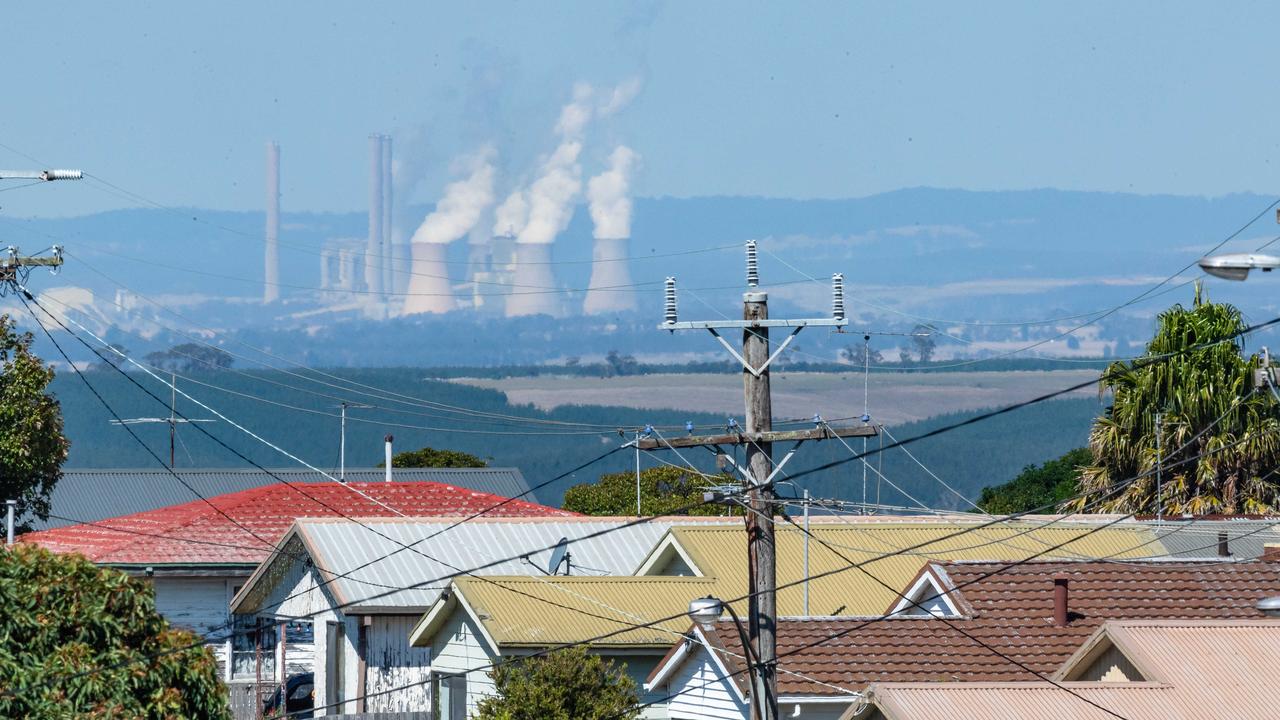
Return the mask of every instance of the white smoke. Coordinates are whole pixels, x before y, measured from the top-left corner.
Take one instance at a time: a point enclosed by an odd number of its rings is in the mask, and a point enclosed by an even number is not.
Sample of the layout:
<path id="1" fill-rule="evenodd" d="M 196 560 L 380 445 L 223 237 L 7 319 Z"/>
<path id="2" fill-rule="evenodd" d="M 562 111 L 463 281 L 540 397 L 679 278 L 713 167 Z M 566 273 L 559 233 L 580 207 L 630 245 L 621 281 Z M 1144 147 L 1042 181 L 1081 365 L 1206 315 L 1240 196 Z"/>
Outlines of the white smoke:
<path id="1" fill-rule="evenodd" d="M 541 163 L 537 178 L 525 190 L 513 192 L 496 212 L 495 233 L 515 232 L 519 243 L 551 243 L 570 223 L 574 209 L 574 201 L 582 191 L 582 169 L 578 161 L 586 131 L 593 119 L 608 117 L 625 108 L 640 90 L 639 79 L 631 79 L 606 92 L 599 93 L 587 83 L 575 84 L 571 101 L 562 108 L 556 126 L 556 132 L 560 139 L 559 146 Z"/>
<path id="2" fill-rule="evenodd" d="M 495 210 L 493 232 L 494 236 L 514 236 L 522 230 L 528 221 L 529 209 L 528 203 L 522 190 L 517 190 L 509 195 Z"/>
<path id="3" fill-rule="evenodd" d="M 551 243 L 557 235 L 567 227 L 572 217 L 574 200 L 582 189 L 581 167 L 577 160 L 582 148 L 581 141 L 564 141 L 543 164 L 539 177 L 528 189 L 528 220 L 516 239 L 521 243 Z"/>
<path id="4" fill-rule="evenodd" d="M 626 146 L 619 145 L 610 156 L 608 169 L 589 180 L 587 192 L 590 204 L 590 213 L 595 226 L 594 237 L 600 239 L 618 239 L 630 237 L 632 203 L 629 193 L 630 177 L 639 155 Z"/>
<path id="5" fill-rule="evenodd" d="M 411 242 L 439 244 L 451 243 L 469 232 L 480 220 L 484 212 L 494 201 L 494 186 L 495 171 L 492 163 L 493 149 L 485 148 L 477 154 L 462 161 L 463 171 L 468 173 L 467 177 L 448 184 L 441 199 L 432 213 L 425 218 L 412 237 Z"/>

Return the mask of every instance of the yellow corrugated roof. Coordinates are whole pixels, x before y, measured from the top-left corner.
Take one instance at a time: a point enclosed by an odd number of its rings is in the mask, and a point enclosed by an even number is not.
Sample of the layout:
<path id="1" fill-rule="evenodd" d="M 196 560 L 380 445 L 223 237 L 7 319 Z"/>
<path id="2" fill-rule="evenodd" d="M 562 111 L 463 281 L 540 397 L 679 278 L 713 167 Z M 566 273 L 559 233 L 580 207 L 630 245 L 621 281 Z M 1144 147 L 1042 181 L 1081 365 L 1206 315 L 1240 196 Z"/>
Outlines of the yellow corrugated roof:
<path id="1" fill-rule="evenodd" d="M 454 586 L 475 613 L 492 639 L 500 646 L 542 646 L 583 641 L 609 635 L 592 643 L 596 646 L 639 646 L 670 647 L 691 624 L 686 614 L 690 600 L 710 594 L 716 583 L 708 579 L 665 577 L 538 577 L 458 577 Z M 632 627 L 661 620 L 648 628 Z"/>
<path id="2" fill-rule="evenodd" d="M 1038 557 L 1045 559 L 1130 558 L 1164 555 L 1165 549 L 1151 530 L 1144 528 L 1111 528 L 1099 530 L 1086 524 L 1046 526 L 1010 523 L 978 529 L 948 537 L 973 525 L 950 523 L 927 524 L 917 522 L 879 525 L 841 525 L 815 524 L 810 531 L 844 555 L 844 559 L 815 539 L 809 542 L 811 577 L 849 566 L 845 558 L 862 563 L 873 578 L 854 568 L 809 581 L 810 615 L 879 615 L 885 612 L 928 560 L 1023 560 L 1076 537 L 1075 541 Z M 699 571 L 715 582 L 714 594 L 727 600 L 747 593 L 746 533 L 740 527 L 680 527 L 669 530 L 671 536 L 693 561 Z M 803 585 L 795 584 L 804 577 L 802 531 L 779 523 L 777 530 L 777 577 L 779 615 L 803 616 Z M 893 551 L 901 554 L 868 562 Z M 745 613 L 745 602 L 734 606 Z M 877 578 L 895 591 L 879 585 Z"/>

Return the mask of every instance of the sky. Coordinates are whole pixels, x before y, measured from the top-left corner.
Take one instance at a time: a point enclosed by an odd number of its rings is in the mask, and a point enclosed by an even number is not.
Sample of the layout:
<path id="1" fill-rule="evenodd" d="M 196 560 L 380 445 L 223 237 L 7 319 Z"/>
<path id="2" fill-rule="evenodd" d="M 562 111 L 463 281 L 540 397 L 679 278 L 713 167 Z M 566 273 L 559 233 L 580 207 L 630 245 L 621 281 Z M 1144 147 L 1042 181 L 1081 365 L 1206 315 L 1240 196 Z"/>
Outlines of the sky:
<path id="1" fill-rule="evenodd" d="M 22 3 L 8 5 L 0 32 L 0 169 L 28 169 L 36 161 L 76 168 L 163 205 L 248 210 L 263 207 L 263 143 L 274 139 L 282 145 L 285 211 L 353 211 L 367 206 L 367 134 L 392 133 L 406 177 L 418 178 L 412 199 L 431 202 L 457 170 L 456 158 L 491 144 L 506 183 L 520 183 L 555 146 L 556 116 L 581 82 L 605 89 L 636 80 L 641 90 L 629 107 L 590 126 L 582 157 L 587 173 L 598 172 L 615 145 L 627 144 L 642 157 L 633 189 L 641 196 L 742 195 L 799 198 L 857 197 L 916 186 L 996 190 L 1042 188 L 1215 196 L 1245 191 L 1273 194 L 1280 186 L 1276 171 L 1280 6 L 1262 3 L 1114 2 L 1033 3 L 873 2 L 464 2 Z M 21 216 L 77 215 L 139 203 L 97 182 L 16 188 L 0 182 L 0 212 Z"/>

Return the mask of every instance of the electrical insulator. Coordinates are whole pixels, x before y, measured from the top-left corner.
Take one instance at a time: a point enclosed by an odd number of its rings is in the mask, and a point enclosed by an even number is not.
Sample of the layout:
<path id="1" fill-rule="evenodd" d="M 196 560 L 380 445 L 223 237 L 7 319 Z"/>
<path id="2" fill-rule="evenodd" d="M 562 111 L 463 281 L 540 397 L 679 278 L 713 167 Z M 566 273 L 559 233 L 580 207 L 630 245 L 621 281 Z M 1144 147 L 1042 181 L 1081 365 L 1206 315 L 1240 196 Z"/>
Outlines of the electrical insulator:
<path id="1" fill-rule="evenodd" d="M 45 181 L 64 180 L 78 180 L 82 179 L 83 175 L 82 171 L 76 170 L 54 169 L 56 170 L 46 170 L 41 173 L 41 179 Z"/>
<path id="2" fill-rule="evenodd" d="M 757 251 L 756 241 L 752 240 L 746 242 L 747 272 L 747 286 L 753 288 L 758 287 L 759 281 Z"/>
<path id="3" fill-rule="evenodd" d="M 671 325 L 677 323 L 676 281 L 676 277 L 670 276 L 665 279 L 665 297 L 664 324 Z"/>
<path id="4" fill-rule="evenodd" d="M 833 317 L 837 320 L 843 320 L 846 316 L 845 311 L 844 294 L 843 273 L 836 273 L 832 275 L 832 311 Z"/>

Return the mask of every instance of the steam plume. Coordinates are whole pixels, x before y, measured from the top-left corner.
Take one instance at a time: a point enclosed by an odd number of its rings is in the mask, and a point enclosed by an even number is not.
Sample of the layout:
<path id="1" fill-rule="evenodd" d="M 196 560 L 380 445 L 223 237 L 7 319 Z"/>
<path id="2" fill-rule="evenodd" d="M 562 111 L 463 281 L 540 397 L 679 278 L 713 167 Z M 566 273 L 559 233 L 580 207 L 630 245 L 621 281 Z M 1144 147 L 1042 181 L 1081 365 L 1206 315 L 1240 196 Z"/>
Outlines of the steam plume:
<path id="1" fill-rule="evenodd" d="M 629 237 L 632 206 L 629 190 L 631 172 L 638 159 L 638 155 L 628 147 L 619 145 L 610 156 L 608 169 L 591 179 L 588 184 L 588 196 L 590 203 L 590 213 L 595 226 L 594 237 L 601 239 L 617 239 Z"/>
<path id="2" fill-rule="evenodd" d="M 491 159 L 493 151 L 487 148 L 464 162 L 469 168 L 469 174 L 466 178 L 447 184 L 444 195 L 433 212 L 426 217 L 413 235 L 411 242 L 439 244 L 449 243 L 463 236 L 477 224 L 485 210 L 495 201 L 493 188 L 495 172 Z"/>

